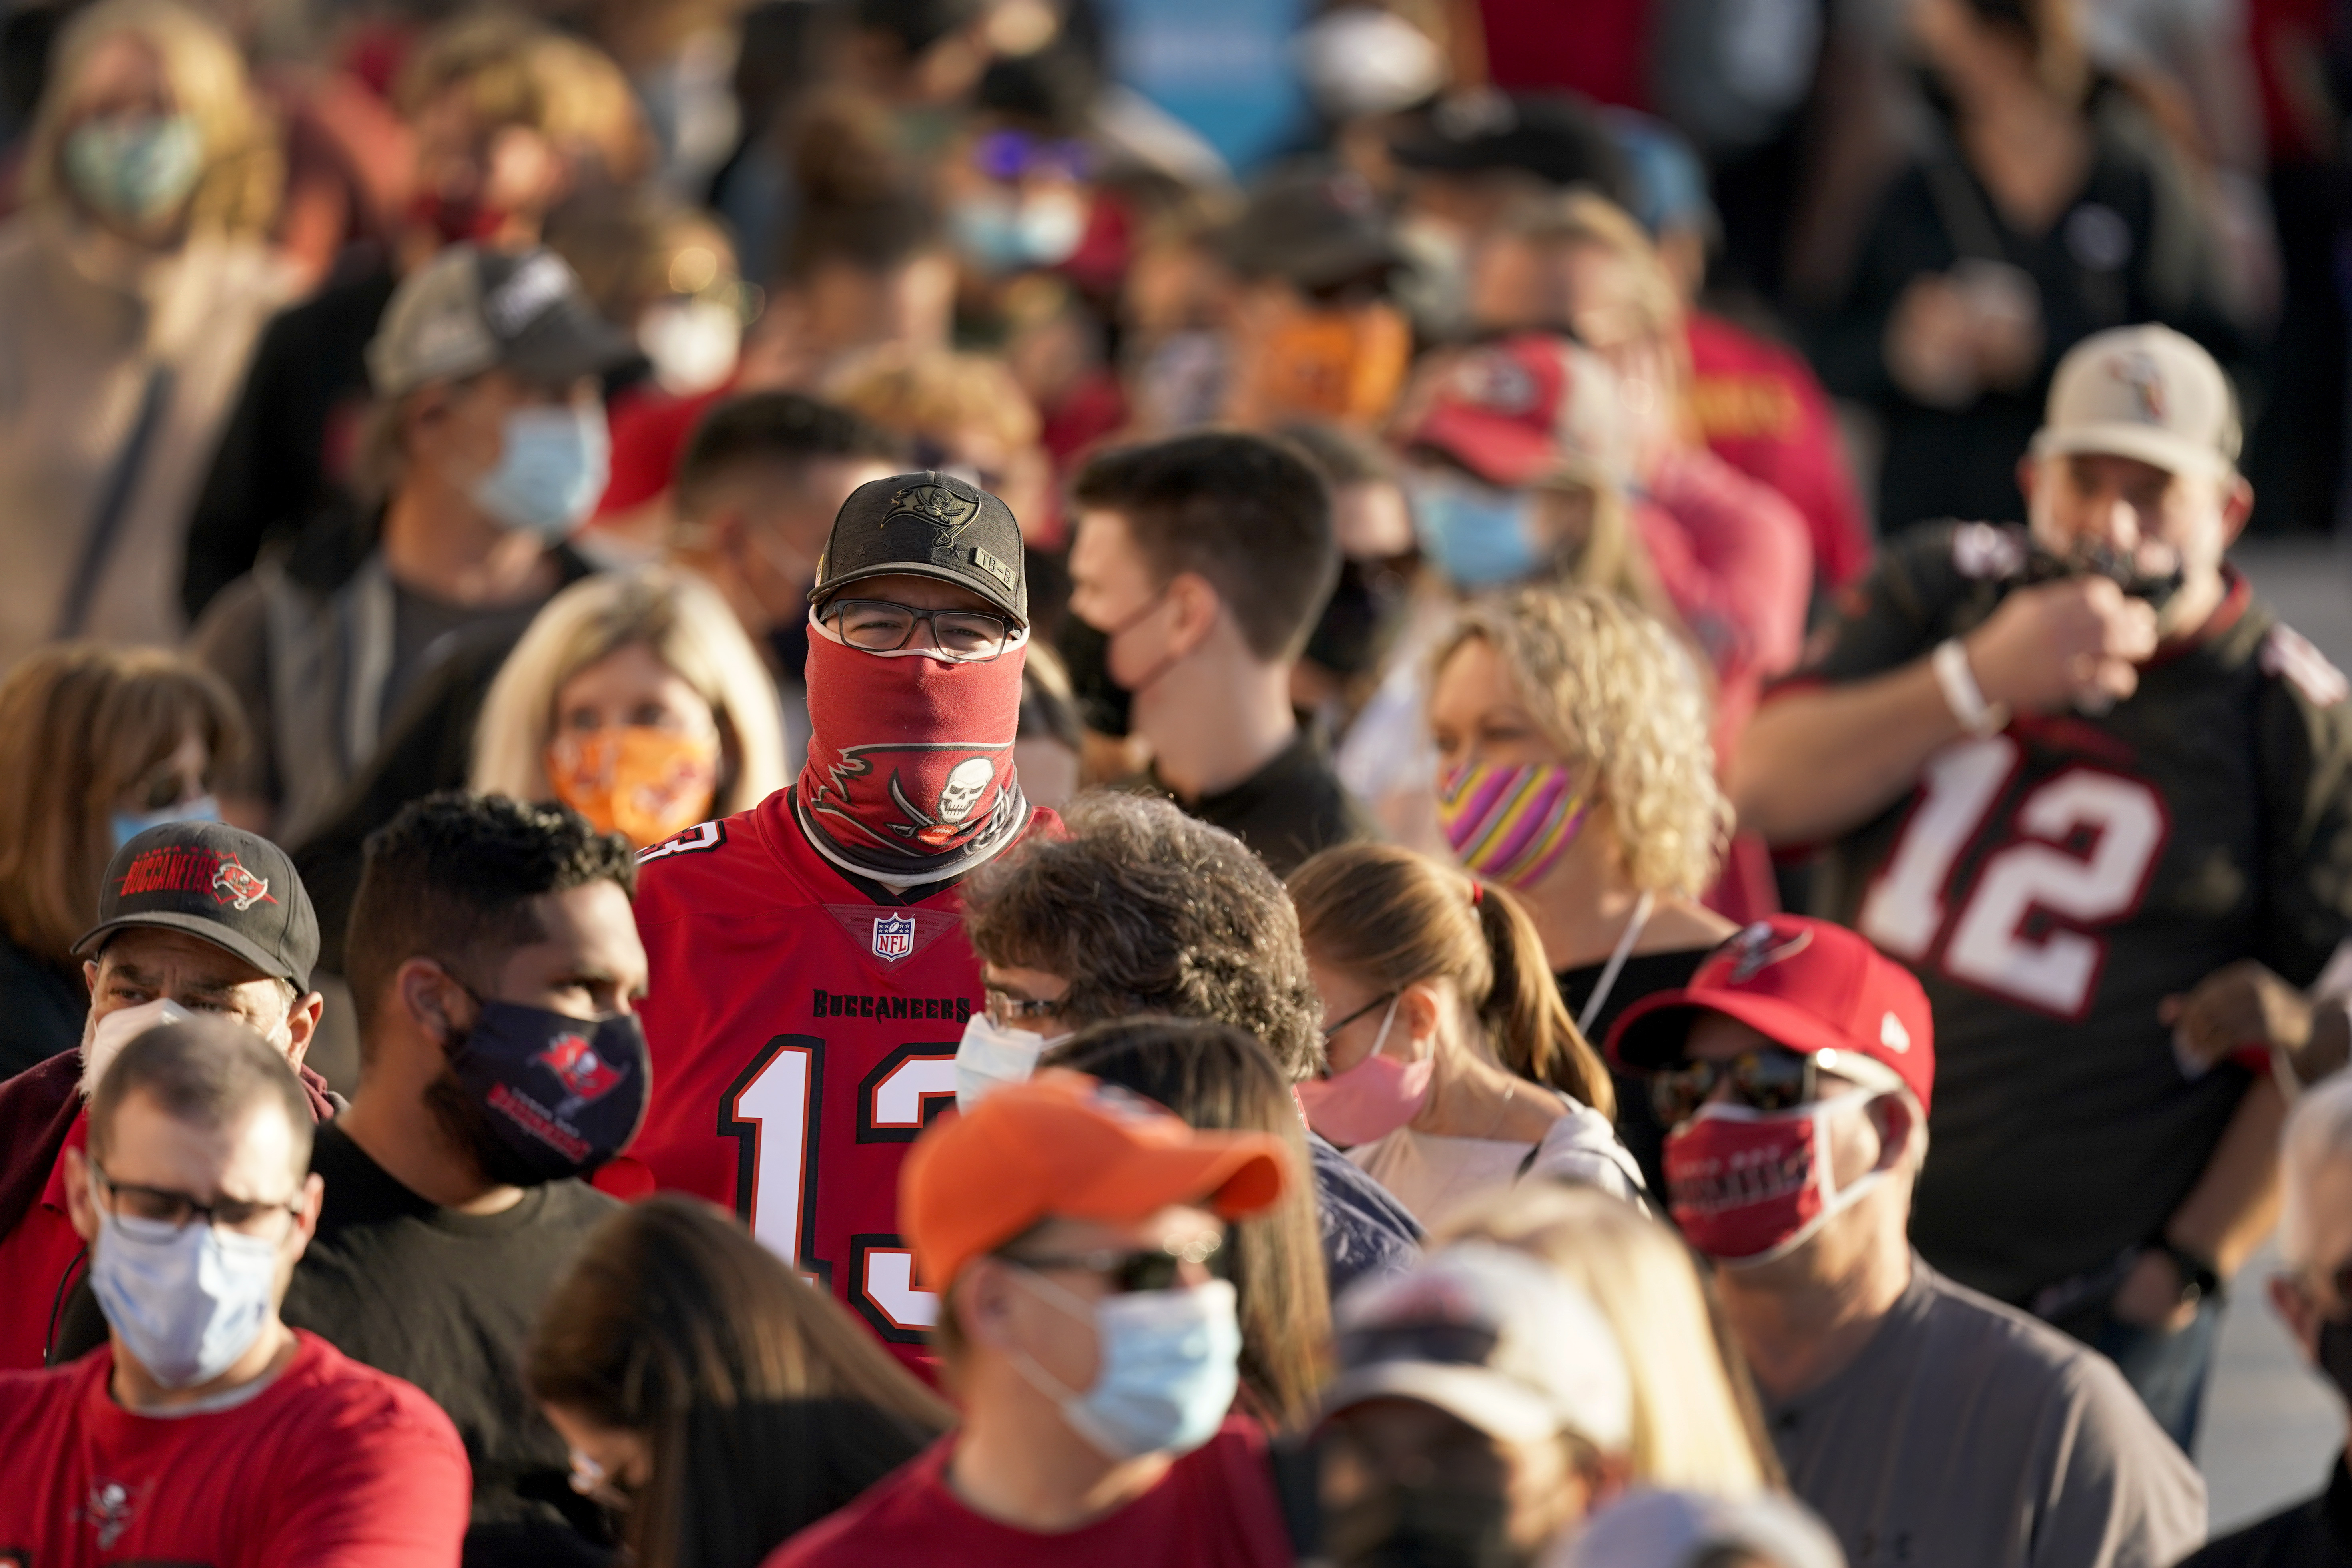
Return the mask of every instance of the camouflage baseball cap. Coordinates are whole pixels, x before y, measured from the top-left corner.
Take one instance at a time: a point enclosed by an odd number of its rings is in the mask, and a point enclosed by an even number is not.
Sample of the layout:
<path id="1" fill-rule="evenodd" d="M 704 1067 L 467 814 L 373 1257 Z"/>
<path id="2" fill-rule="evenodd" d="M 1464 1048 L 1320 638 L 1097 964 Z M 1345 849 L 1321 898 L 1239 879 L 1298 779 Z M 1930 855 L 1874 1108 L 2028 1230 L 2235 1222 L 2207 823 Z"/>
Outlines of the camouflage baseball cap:
<path id="1" fill-rule="evenodd" d="M 930 577 L 965 587 L 981 595 L 1023 627 L 1028 623 L 1022 537 L 1017 521 L 1003 500 L 953 476 L 933 471 L 900 475 L 868 482 L 852 493 L 838 513 L 809 597 L 819 605 L 853 583 L 878 576 L 903 574 Z"/>

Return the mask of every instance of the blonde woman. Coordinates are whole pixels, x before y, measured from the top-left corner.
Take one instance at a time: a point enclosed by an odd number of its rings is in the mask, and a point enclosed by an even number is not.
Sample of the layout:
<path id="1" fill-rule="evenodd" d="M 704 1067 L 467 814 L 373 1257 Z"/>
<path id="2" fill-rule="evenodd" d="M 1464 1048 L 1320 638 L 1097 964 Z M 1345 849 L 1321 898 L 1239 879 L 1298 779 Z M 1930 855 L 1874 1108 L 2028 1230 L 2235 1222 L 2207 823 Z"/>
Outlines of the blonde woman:
<path id="1" fill-rule="evenodd" d="M 1660 1223 L 1595 1192 L 1549 1183 L 1531 1183 L 1506 1194 L 1495 1194 L 1461 1210 L 1432 1245 L 1482 1238 L 1530 1253 L 1590 1298 L 1607 1319 L 1623 1354 L 1633 1389 L 1633 1478 L 1637 1485 L 1741 1498 L 1780 1484 L 1778 1462 L 1762 1426 L 1759 1408 L 1737 1347 L 1721 1332 L 1686 1247 Z"/>
<path id="2" fill-rule="evenodd" d="M 642 848 L 704 820 L 749 808 L 786 783 L 777 692 L 740 627 L 714 590 L 690 575 L 662 568 L 589 578 L 557 595 L 539 613 L 492 684 L 476 733 L 471 787 L 527 800 L 562 800 L 603 830 L 621 832 Z"/>
<path id="3" fill-rule="evenodd" d="M 1685 646 L 1660 622 L 1614 595 L 1588 587 L 1528 588 L 1470 605 L 1434 654 L 1428 719 L 1438 760 L 1437 814 L 1448 842 L 1467 870 L 1507 885 L 1526 903 L 1570 1011 L 1589 1039 L 1602 1043 L 1614 1018 L 1642 995 L 1684 984 L 1706 953 L 1736 928 L 1699 900 L 1717 877 L 1733 814 L 1717 784 L 1703 678 Z M 1619 1130 L 1656 1185 L 1660 1138 L 1637 1079 L 1621 1079 Z"/>
<path id="4" fill-rule="evenodd" d="M 278 207 L 283 169 L 275 132 L 257 106 L 235 44 L 198 11 L 172 0 L 104 0 L 74 16 L 61 37 L 24 154 L 25 206 L 0 226 L 0 514 L 13 523 L 0 531 L 0 668 L 47 638 L 84 635 L 122 642 L 175 642 L 184 626 L 177 581 L 187 518 L 260 327 L 289 295 L 293 279 L 262 240 Z"/>
<path id="5" fill-rule="evenodd" d="M 1426 1226 L 1434 1227 L 1482 1192 L 1537 1174 L 1573 1179 L 1632 1201 L 1644 1182 L 1609 1125 L 1615 1095 L 1608 1072 L 1564 1009 L 1532 921 L 1512 895 L 1431 858 L 1396 846 L 1360 843 L 1322 851 L 1297 869 L 1288 882 L 1311 972 L 1324 1007 L 1328 1072 L 1297 1086 L 1308 1123 L 1397 1197 Z"/>
<path id="6" fill-rule="evenodd" d="M 246 730 L 234 696 L 215 674 L 174 652 L 78 643 L 51 645 L 18 664 L 0 685 L 0 754 L 14 764 L 0 770 L 0 1079 L 79 1044 L 88 1006 L 88 992 L 72 945 L 92 923 L 104 869 L 116 847 L 145 828 L 173 820 L 217 817 L 211 783 L 217 764 L 242 746 Z"/>

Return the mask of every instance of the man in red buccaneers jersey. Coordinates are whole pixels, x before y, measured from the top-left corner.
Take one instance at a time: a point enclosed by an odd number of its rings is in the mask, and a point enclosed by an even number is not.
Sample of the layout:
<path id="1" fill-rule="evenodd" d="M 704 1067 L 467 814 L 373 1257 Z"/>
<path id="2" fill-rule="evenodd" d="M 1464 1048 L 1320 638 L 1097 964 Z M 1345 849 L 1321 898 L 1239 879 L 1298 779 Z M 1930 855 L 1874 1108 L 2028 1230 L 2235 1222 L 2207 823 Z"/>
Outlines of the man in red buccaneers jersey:
<path id="1" fill-rule="evenodd" d="M 965 1021 L 982 1005 L 979 967 L 962 931 L 961 879 L 1051 816 L 1026 805 L 1013 764 L 1028 620 L 1021 532 L 1003 501 L 953 477 L 929 472 L 875 480 L 856 489 L 840 510 L 813 590 L 807 680 L 813 736 L 799 780 L 750 810 L 690 829 L 644 852 L 636 913 L 650 964 L 651 995 L 641 1012 L 653 1059 L 654 1100 L 633 1152 L 658 1184 L 731 1205 L 761 1240 L 832 1289 L 912 1364 L 937 1317 L 937 1294 L 917 1279 L 895 1215 L 898 1163 L 931 1113 L 954 1102 L 953 1060 Z"/>

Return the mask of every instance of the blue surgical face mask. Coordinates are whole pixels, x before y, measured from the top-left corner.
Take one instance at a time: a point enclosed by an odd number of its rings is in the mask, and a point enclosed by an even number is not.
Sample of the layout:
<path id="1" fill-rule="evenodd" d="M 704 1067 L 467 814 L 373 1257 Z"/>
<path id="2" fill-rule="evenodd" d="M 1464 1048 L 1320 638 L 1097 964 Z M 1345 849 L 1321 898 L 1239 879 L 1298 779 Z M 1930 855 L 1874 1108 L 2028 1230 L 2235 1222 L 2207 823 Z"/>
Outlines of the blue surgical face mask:
<path id="1" fill-rule="evenodd" d="M 1180 1455 L 1200 1447 L 1216 1434 L 1236 1394 L 1241 1341 L 1233 1284 L 1221 1279 L 1185 1289 L 1113 1294 L 1091 1304 L 1031 1270 L 1015 1269 L 1030 1289 L 1073 1317 L 1092 1322 L 1097 1340 L 1098 1370 L 1091 1386 L 1080 1394 L 1069 1391 L 1024 1352 L 1015 1352 L 1013 1363 L 1026 1380 L 1057 1403 L 1071 1429 L 1105 1456 L 1119 1461 L 1154 1453 Z"/>
<path id="2" fill-rule="evenodd" d="M 1404 486 L 1421 544 L 1443 574 L 1458 587 L 1474 590 L 1516 582 L 1534 575 L 1545 563 L 1536 535 L 1536 497 L 1530 492 L 1498 489 L 1465 476 L 1447 473 L 1412 472 L 1406 476 Z"/>
<path id="3" fill-rule="evenodd" d="M 177 1231 L 157 1222 L 120 1216 L 101 1208 L 89 1268 L 90 1284 L 109 1323 L 121 1338 L 125 1349 L 159 1384 L 173 1389 L 194 1387 L 221 1375 L 251 1349 L 272 1316 L 281 1243 L 219 1229 L 199 1217 Z"/>
<path id="4" fill-rule="evenodd" d="M 114 846 L 118 850 L 138 835 L 152 827 L 182 821 L 217 822 L 221 820 L 216 796 L 208 794 L 155 810 L 142 813 L 115 812 L 110 819 Z"/>
<path id="5" fill-rule="evenodd" d="M 532 406 L 510 410 L 504 418 L 500 456 L 496 466 L 469 487 L 474 501 L 509 528 L 535 532 L 552 542 L 564 538 L 587 516 L 604 492 L 609 477 L 610 438 L 604 411 L 599 403 L 584 402 L 552 407 Z"/>
<path id="6" fill-rule="evenodd" d="M 62 169 L 68 184 L 90 209 L 105 217 L 142 229 L 174 213 L 187 199 L 203 174 L 204 152 L 201 132 L 191 116 L 176 114 L 114 117 L 87 121 L 68 132 L 61 150 Z"/>

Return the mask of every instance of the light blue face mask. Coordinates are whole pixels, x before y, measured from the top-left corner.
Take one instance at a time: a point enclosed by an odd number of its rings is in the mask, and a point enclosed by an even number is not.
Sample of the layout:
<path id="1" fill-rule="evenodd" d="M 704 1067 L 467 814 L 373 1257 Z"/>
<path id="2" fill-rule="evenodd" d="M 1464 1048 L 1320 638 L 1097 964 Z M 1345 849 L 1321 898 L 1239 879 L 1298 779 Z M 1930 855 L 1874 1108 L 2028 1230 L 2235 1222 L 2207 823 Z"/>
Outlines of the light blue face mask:
<path id="1" fill-rule="evenodd" d="M 1090 1304 L 1033 1271 L 1019 1269 L 1025 1282 L 1045 1299 L 1078 1320 L 1092 1322 L 1097 1340 L 1098 1370 L 1091 1386 L 1081 1394 L 1068 1390 L 1024 1352 L 1014 1352 L 1013 1365 L 1037 1390 L 1056 1401 L 1069 1427 L 1105 1456 L 1120 1461 L 1155 1453 L 1180 1455 L 1202 1447 L 1217 1431 L 1236 1396 L 1241 1341 L 1233 1284 L 1217 1279 L 1192 1288 L 1115 1294 Z"/>
<path id="2" fill-rule="evenodd" d="M 587 402 L 559 406 L 533 406 L 511 410 L 504 418 L 500 456 L 495 467 L 473 483 L 468 490 L 476 503 L 509 528 L 534 532 L 552 542 L 564 538 L 587 516 L 604 492 L 609 478 L 610 436 L 602 404 Z"/>
<path id="3" fill-rule="evenodd" d="M 69 187 L 97 214 L 142 229 L 173 213 L 186 201 L 203 174 L 204 152 L 201 132 L 189 115 L 110 117 L 85 121 L 67 133 L 61 151 L 62 169 Z"/>
<path id="4" fill-rule="evenodd" d="M 219 1376 L 250 1350 L 268 1322 L 272 1309 L 280 1243 L 218 1229 L 198 1217 L 176 1232 L 160 1223 L 120 1216 L 101 1208 L 89 1278 L 102 1311 L 131 1356 L 164 1388 L 194 1387 Z"/>
<path id="5" fill-rule="evenodd" d="M 1535 531 L 1536 497 L 1530 492 L 1498 489 L 1460 474 L 1417 472 L 1407 474 L 1404 486 L 1421 544 L 1444 575 L 1458 587 L 1474 590 L 1516 582 L 1534 575 L 1544 564 Z"/>
<path id="6" fill-rule="evenodd" d="M 111 815 L 110 822 L 115 848 L 120 849 L 132 838 L 150 828 L 175 822 L 189 821 L 217 822 L 221 820 L 216 796 L 207 794 L 156 810 L 143 813 L 117 812 Z"/>

